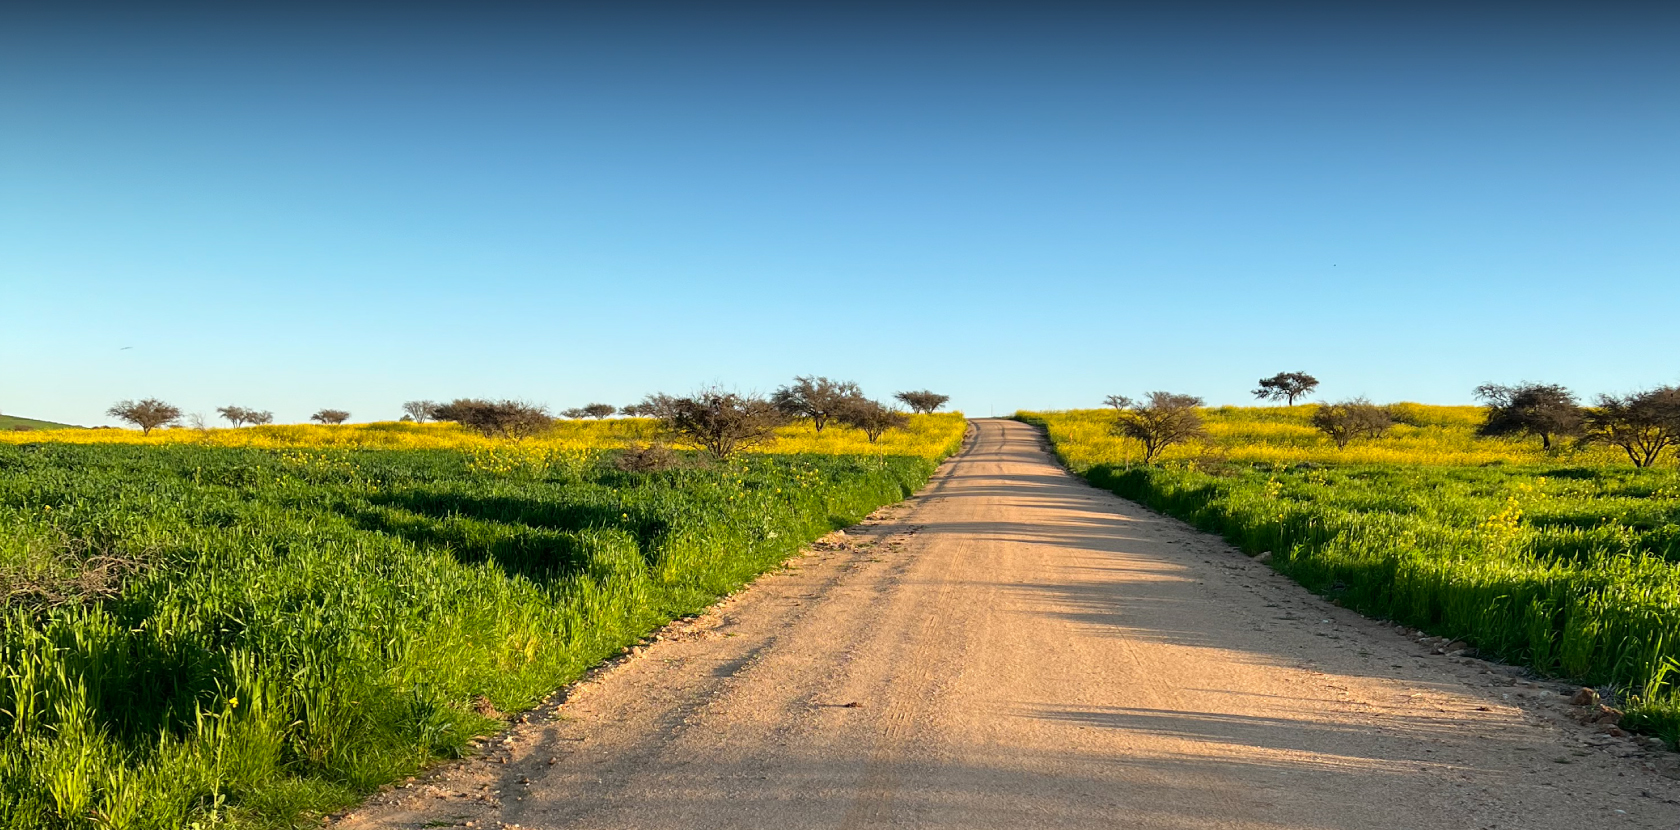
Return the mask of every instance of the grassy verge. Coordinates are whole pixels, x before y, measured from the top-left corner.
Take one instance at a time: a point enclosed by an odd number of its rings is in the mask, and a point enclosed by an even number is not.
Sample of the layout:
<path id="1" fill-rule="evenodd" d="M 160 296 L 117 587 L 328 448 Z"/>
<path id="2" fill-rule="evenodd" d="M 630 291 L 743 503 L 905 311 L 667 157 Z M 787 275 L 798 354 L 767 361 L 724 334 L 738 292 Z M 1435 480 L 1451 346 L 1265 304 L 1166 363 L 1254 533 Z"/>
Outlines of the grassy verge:
<path id="1" fill-rule="evenodd" d="M 645 474 L 619 473 L 590 455 L 403 450 L 320 450 L 50 443 L 0 447 L 0 583 L 10 598 L 0 634 L 0 822 L 16 828 L 290 826 L 461 749 L 496 725 L 474 711 L 478 697 L 507 712 L 525 708 L 656 625 L 696 611 L 786 558 L 803 543 L 915 491 L 935 468 L 934 457 L 905 456 L 755 455 L 721 465 Z"/>
<path id="2" fill-rule="evenodd" d="M 1549 675 L 1616 687 L 1628 708 L 1624 725 L 1680 742 L 1680 699 L 1676 693 L 1680 662 L 1680 472 L 1629 467 L 1487 466 L 1372 464 L 1341 465 L 1204 462 L 1151 466 L 1105 463 L 1069 466 L 1093 484 L 1224 537 L 1251 555 L 1272 552 L 1271 566 L 1344 606 L 1470 643 L 1483 653 Z M 1051 428 L 1051 438 L 1061 453 L 1067 439 Z M 1045 426 L 1048 419 L 1024 415 L 1023 420 Z"/>

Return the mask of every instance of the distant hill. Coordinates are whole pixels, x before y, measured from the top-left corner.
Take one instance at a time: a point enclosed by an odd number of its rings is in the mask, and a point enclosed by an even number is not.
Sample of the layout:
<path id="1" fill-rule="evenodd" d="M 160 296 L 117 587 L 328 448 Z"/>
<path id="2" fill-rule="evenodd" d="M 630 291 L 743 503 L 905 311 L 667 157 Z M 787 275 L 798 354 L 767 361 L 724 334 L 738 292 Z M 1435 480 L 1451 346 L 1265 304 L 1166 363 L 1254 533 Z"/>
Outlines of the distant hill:
<path id="1" fill-rule="evenodd" d="M 26 427 L 33 430 L 44 430 L 74 428 L 80 428 L 73 425 L 38 420 L 7 415 L 0 415 L 0 431 L 11 431 L 19 427 Z"/>

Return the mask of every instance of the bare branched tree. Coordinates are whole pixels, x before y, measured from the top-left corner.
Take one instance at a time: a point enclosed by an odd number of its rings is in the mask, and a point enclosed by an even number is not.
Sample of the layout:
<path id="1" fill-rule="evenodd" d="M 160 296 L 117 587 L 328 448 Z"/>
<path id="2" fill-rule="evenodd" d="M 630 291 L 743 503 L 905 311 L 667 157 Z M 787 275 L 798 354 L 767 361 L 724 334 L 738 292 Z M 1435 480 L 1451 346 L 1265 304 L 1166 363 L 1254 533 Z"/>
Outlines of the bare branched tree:
<path id="1" fill-rule="evenodd" d="M 1587 410 L 1585 417 L 1585 429 L 1580 441 L 1587 444 L 1601 444 L 1621 448 L 1638 468 L 1650 467 L 1658 461 L 1667 448 L 1680 444 L 1680 387 L 1668 386 L 1623 396 L 1600 395 L 1594 408 Z"/>
<path id="2" fill-rule="evenodd" d="M 1296 399 L 1309 393 L 1318 387 L 1319 381 L 1314 377 L 1303 372 L 1284 372 L 1258 381 L 1258 388 L 1252 391 L 1259 400 L 1284 400 L 1288 406 L 1293 406 Z"/>
<path id="3" fill-rule="evenodd" d="M 219 407 L 217 410 L 221 417 L 230 422 L 235 429 L 248 422 L 248 418 L 249 410 L 243 407 L 235 406 L 231 406 Z"/>
<path id="4" fill-rule="evenodd" d="M 310 416 L 310 419 L 324 425 L 335 425 L 344 423 L 350 417 L 350 413 L 346 411 L 337 409 L 322 409 Z"/>
<path id="5" fill-rule="evenodd" d="M 523 438 L 538 434 L 553 428 L 554 422 L 547 409 L 539 405 L 513 400 L 458 399 L 434 408 L 433 415 L 438 420 L 455 422 L 489 437 Z"/>
<path id="6" fill-rule="evenodd" d="M 251 410 L 249 409 L 245 411 L 245 422 L 254 426 L 259 426 L 273 424 L 274 416 L 271 411 L 263 410 Z"/>
<path id="7" fill-rule="evenodd" d="M 1110 395 L 1104 398 L 1104 405 L 1113 408 L 1118 411 L 1129 409 L 1134 405 L 1134 401 L 1129 397 L 1121 395 Z"/>
<path id="8" fill-rule="evenodd" d="M 1113 430 L 1118 434 L 1138 440 L 1144 445 L 1144 463 L 1151 463 L 1166 447 L 1204 437 L 1206 433 L 1198 408 L 1203 405 L 1203 399 L 1194 396 L 1157 391 L 1150 393 L 1143 402 L 1133 402 L 1122 398 L 1128 405 L 1119 409 Z M 1111 402 L 1120 396 L 1110 396 Z"/>
<path id="9" fill-rule="evenodd" d="M 1512 387 L 1489 383 L 1476 388 L 1475 395 L 1489 406 L 1485 420 L 1477 429 L 1477 435 L 1493 437 L 1515 435 L 1535 435 L 1541 438 L 1543 449 L 1551 449 L 1553 436 L 1574 436 L 1580 434 L 1584 425 L 1584 414 L 1573 392 L 1560 385 L 1523 382 Z"/>
<path id="10" fill-rule="evenodd" d="M 949 396 L 938 394 L 927 390 L 899 392 L 893 397 L 908 406 L 914 413 L 925 414 L 931 414 L 946 404 L 949 400 Z"/>
<path id="11" fill-rule="evenodd" d="M 1310 420 L 1313 426 L 1331 438 L 1339 448 L 1344 448 L 1353 440 L 1360 438 L 1378 438 L 1385 434 L 1393 427 L 1394 421 L 1389 411 L 1362 398 L 1330 404 L 1321 404 L 1313 413 Z"/>
<path id="12" fill-rule="evenodd" d="M 789 418 L 805 418 L 811 421 L 816 431 L 820 433 L 828 422 L 846 408 L 862 398 L 861 389 L 853 382 L 833 381 L 825 377 L 797 376 L 792 384 L 780 388 L 771 396 L 771 402 L 781 413 Z"/>
<path id="13" fill-rule="evenodd" d="M 111 407 L 106 413 L 111 417 L 133 424 L 142 429 L 143 435 L 148 435 L 154 429 L 176 423 L 183 415 L 179 408 L 158 399 L 149 398 L 138 401 L 121 401 Z"/>
<path id="14" fill-rule="evenodd" d="M 863 431 L 871 443 L 875 443 L 887 431 L 893 429 L 903 429 L 909 425 L 909 419 L 906 414 L 872 400 L 860 398 L 847 404 L 834 416 L 836 420 L 846 425 Z"/>
<path id="15" fill-rule="evenodd" d="M 625 406 L 620 409 L 620 413 L 629 417 L 642 417 L 668 421 L 674 414 L 673 405 L 676 398 L 662 393 L 657 393 L 645 397 L 641 402 Z"/>
<path id="16" fill-rule="evenodd" d="M 436 419 L 436 412 L 440 404 L 429 400 L 417 400 L 403 403 L 402 408 L 408 419 L 417 423 L 424 423 Z"/>
<path id="17" fill-rule="evenodd" d="M 786 422 L 786 416 L 770 402 L 760 397 L 725 391 L 717 387 L 707 387 L 687 397 L 652 396 L 660 418 L 668 430 L 698 443 L 717 459 L 725 459 L 743 447 L 771 440 L 777 428 Z"/>

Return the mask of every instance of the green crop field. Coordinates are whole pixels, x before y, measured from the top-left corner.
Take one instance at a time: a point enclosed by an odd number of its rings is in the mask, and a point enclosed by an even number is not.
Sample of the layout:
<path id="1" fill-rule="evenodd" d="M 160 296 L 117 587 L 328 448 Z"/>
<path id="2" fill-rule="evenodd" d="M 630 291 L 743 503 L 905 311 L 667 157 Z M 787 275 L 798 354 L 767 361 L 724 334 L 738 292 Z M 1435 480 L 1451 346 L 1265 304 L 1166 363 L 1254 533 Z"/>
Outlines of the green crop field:
<path id="1" fill-rule="evenodd" d="M 1023 413 L 1021 419 L 1044 426 L 1063 461 L 1093 484 L 1227 538 L 1250 554 L 1272 553 L 1271 566 L 1347 607 L 1467 642 L 1488 656 L 1531 667 L 1542 674 L 1609 686 L 1629 710 L 1622 724 L 1680 742 L 1680 474 L 1671 463 L 1639 470 L 1607 453 L 1539 452 L 1535 445 L 1472 437 L 1474 418 L 1445 413 L 1398 437 L 1380 439 L 1341 451 L 1305 426 L 1309 408 L 1211 411 L 1209 445 L 1157 465 L 1138 465 L 1105 426 L 1113 416 L 1099 412 Z M 1338 454 L 1357 460 L 1390 454 L 1396 460 L 1337 462 Z M 1491 459 L 1474 465 L 1454 461 L 1478 453 Z"/>
<path id="2" fill-rule="evenodd" d="M 961 418 L 952 416 L 953 442 L 927 457 L 763 454 L 651 473 L 622 473 L 600 458 L 532 454 L 525 464 L 488 464 L 472 452 L 432 449 L 354 450 L 48 443 L 0 445 L 0 577 L 10 597 L 0 645 L 0 824 L 13 827 L 289 826 L 459 750 L 497 725 L 474 711 L 480 696 L 504 712 L 525 708 L 662 622 L 697 610 L 794 553 L 800 545 L 917 489 L 961 432 Z"/>
<path id="3" fill-rule="evenodd" d="M 78 428 L 71 425 L 7 415 L 0 415 L 0 431 L 23 431 L 69 429 Z"/>

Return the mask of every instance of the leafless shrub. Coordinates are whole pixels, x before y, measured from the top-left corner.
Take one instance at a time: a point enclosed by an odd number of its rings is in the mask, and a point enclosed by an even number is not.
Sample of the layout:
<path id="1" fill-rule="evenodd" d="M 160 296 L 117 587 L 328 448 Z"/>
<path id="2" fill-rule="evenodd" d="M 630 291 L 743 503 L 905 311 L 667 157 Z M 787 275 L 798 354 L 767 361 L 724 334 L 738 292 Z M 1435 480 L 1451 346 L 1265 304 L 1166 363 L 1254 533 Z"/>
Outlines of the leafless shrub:
<path id="1" fill-rule="evenodd" d="M 830 419 L 837 417 L 844 409 L 863 399 L 861 391 L 856 383 L 845 381 L 834 381 L 825 377 L 797 376 L 792 384 L 778 389 L 771 397 L 771 402 L 785 417 L 809 419 L 817 432 L 821 432 Z"/>
<path id="2" fill-rule="evenodd" d="M 1387 433 L 1393 426 L 1393 420 L 1388 411 L 1361 398 L 1331 404 L 1321 404 L 1313 413 L 1310 420 L 1313 426 L 1333 440 L 1339 448 L 1344 448 L 1353 440 L 1360 438 L 1378 438 Z"/>
<path id="3" fill-rule="evenodd" d="M 1118 412 L 1114 432 L 1138 440 L 1144 445 L 1144 463 L 1151 463 L 1166 447 L 1204 437 L 1206 433 L 1198 408 L 1203 405 L 1202 399 L 1194 396 L 1157 391 L 1150 393 L 1146 400 L 1140 403 L 1118 396 L 1110 396 L 1110 401 L 1124 402 L 1125 406 L 1117 406 Z"/>
<path id="4" fill-rule="evenodd" d="M 644 445 L 634 445 L 621 452 L 614 462 L 614 466 L 620 471 L 638 473 L 647 473 L 660 472 L 676 468 L 681 465 L 682 457 L 662 443 L 655 442 Z"/>
<path id="5" fill-rule="evenodd" d="M 112 406 L 107 412 L 108 416 L 133 424 L 142 429 L 143 435 L 148 435 L 154 429 L 176 423 L 183 415 L 179 408 L 158 399 L 149 398 L 138 401 L 122 401 Z"/>
<path id="6" fill-rule="evenodd" d="M 871 443 L 875 443 L 888 430 L 906 428 L 909 423 L 908 416 L 904 413 L 890 408 L 878 402 L 862 398 L 849 402 L 833 416 L 843 424 L 863 431 Z"/>
<path id="7" fill-rule="evenodd" d="M 708 387 L 688 397 L 677 398 L 661 395 L 650 398 L 664 426 L 670 431 L 698 443 L 717 459 L 725 459 L 741 448 L 771 440 L 777 427 L 785 423 L 785 416 L 770 402 L 760 397 L 725 391 L 717 387 Z"/>
<path id="8" fill-rule="evenodd" d="M 119 593 L 126 579 L 144 568 L 146 560 L 133 555 L 111 551 L 94 551 L 86 541 L 69 537 L 59 531 L 25 531 L 12 540 L 12 554 L 0 566 L 0 601 L 8 608 L 23 608 L 40 611 L 83 600 L 108 598 Z"/>
<path id="9" fill-rule="evenodd" d="M 553 420 L 546 408 L 533 404 L 512 400 L 457 399 L 453 402 L 436 407 L 433 414 L 436 419 L 456 422 L 489 437 L 524 438 L 553 428 Z"/>
<path id="10" fill-rule="evenodd" d="M 344 423 L 350 417 L 350 413 L 344 410 L 332 409 L 322 409 L 310 416 L 310 419 L 324 425 L 335 425 Z"/>
<path id="11" fill-rule="evenodd" d="M 938 394 L 927 390 L 899 392 L 893 397 L 903 403 L 916 413 L 923 414 L 930 414 L 936 411 L 948 402 L 949 396 Z"/>
<path id="12" fill-rule="evenodd" d="M 1600 395 L 1594 408 L 1587 410 L 1581 442 L 1587 444 L 1601 444 L 1621 448 L 1635 465 L 1642 468 L 1652 466 L 1669 447 L 1680 443 L 1680 387 L 1668 386 L 1623 396 Z"/>

